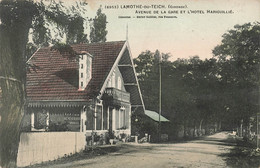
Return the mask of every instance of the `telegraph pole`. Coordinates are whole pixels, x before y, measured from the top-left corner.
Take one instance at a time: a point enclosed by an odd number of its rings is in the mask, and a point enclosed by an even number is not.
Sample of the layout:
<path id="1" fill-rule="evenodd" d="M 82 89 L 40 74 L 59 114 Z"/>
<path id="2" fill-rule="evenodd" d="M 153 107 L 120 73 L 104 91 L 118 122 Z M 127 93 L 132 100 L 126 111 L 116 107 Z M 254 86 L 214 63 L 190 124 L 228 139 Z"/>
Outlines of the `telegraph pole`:
<path id="1" fill-rule="evenodd" d="M 257 113 L 256 119 L 257 123 L 257 127 L 256 136 L 257 139 L 256 140 L 257 150 L 259 147 L 259 113 Z"/>
<path id="2" fill-rule="evenodd" d="M 127 22 L 126 31 L 126 41 L 128 41 L 128 24 Z"/>
<path id="3" fill-rule="evenodd" d="M 162 101 L 161 103 L 162 91 L 162 86 L 161 86 L 162 84 L 161 79 L 162 79 L 161 75 L 162 77 L 161 68 L 161 57 L 159 54 L 159 128 L 158 132 L 159 136 L 159 143 L 161 140 L 161 107 Z"/>
<path id="4" fill-rule="evenodd" d="M 259 122 L 260 106 L 260 84 L 259 86 L 260 78 L 260 66 L 258 66 L 258 70 L 257 74 L 258 78 L 258 98 L 257 105 L 258 109 L 256 113 L 256 147 L 258 150 L 259 146 Z M 259 39 L 260 41 L 260 36 Z"/>
<path id="5" fill-rule="evenodd" d="M 258 66 L 258 75 L 257 73 L 258 77 L 258 110 L 256 114 L 256 125 L 257 123 L 256 128 L 256 146 L 258 150 L 259 147 L 259 123 L 260 109 L 260 84 L 259 86 L 260 78 L 260 66 Z M 259 40 L 260 42 L 260 38 L 259 36 Z M 259 46 L 259 43 L 258 44 Z"/>

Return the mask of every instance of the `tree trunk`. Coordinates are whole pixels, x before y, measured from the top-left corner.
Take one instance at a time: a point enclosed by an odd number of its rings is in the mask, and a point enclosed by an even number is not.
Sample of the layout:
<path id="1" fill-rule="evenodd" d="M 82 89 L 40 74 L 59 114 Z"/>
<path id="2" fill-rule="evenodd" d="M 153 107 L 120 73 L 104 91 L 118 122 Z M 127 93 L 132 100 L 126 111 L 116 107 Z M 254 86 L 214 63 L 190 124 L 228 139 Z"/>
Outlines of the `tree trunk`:
<path id="1" fill-rule="evenodd" d="M 243 120 L 241 120 L 240 124 L 240 128 L 239 131 L 240 129 L 239 133 L 240 131 L 239 136 L 242 137 L 243 137 Z"/>
<path id="2" fill-rule="evenodd" d="M 218 131 L 220 131 L 222 126 L 222 122 L 220 120 L 218 123 Z"/>
<path id="3" fill-rule="evenodd" d="M 25 6 L 19 6 L 22 12 L 14 18 L 9 18 L 10 22 L 5 19 L 7 18 L 2 18 L 2 23 L 0 26 L 0 75 L 0 85 L 2 92 L 2 105 L 0 113 L 1 117 L 0 128 L 0 167 L 7 168 L 11 168 L 16 167 L 17 156 L 19 144 L 20 136 L 20 126 L 24 111 L 25 89 L 26 70 L 25 61 L 25 52 L 26 46 L 28 39 L 28 34 L 30 26 L 32 21 L 32 17 Z"/>
<path id="4" fill-rule="evenodd" d="M 195 120 L 194 122 L 194 128 L 193 133 L 193 137 L 196 137 L 197 135 L 196 131 L 197 133 L 196 122 Z"/>
<path id="5" fill-rule="evenodd" d="M 218 132 L 217 131 L 218 126 L 218 122 L 216 121 L 215 120 L 214 129 L 214 133 Z"/>
<path id="6" fill-rule="evenodd" d="M 1 111 L 0 134 L 0 149 L 1 167 L 16 167 L 16 163 L 20 132 L 20 124 L 22 119 L 24 90 L 22 82 L 15 77 L 15 72 L 13 67 L 15 66 L 12 60 L 10 42 L 10 38 L 8 38 L 8 33 L 9 32 L 2 28 L 0 30 L 0 35 L 1 43 L 0 47 L 1 63 L 1 75 L 2 79 L 0 81 L 2 91 L 2 95 L 3 99 Z"/>
<path id="7" fill-rule="evenodd" d="M 199 136 L 203 135 L 202 130 L 203 119 L 200 120 L 199 131 Z"/>
<path id="8" fill-rule="evenodd" d="M 184 122 L 184 126 L 183 124 L 184 128 L 184 138 L 187 138 L 187 126 L 185 120 Z"/>

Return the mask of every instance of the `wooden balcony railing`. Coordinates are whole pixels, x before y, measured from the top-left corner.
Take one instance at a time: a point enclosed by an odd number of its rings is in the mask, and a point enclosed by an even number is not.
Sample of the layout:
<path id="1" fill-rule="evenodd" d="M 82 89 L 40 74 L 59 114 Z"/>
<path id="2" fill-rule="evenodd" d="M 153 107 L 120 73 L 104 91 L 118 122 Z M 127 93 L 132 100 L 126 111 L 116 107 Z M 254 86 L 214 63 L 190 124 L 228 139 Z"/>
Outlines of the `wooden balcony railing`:
<path id="1" fill-rule="evenodd" d="M 106 100 L 120 103 L 121 102 L 131 103 L 130 102 L 130 93 L 114 88 L 106 88 L 105 93 L 103 98 L 105 99 L 103 100 Z"/>

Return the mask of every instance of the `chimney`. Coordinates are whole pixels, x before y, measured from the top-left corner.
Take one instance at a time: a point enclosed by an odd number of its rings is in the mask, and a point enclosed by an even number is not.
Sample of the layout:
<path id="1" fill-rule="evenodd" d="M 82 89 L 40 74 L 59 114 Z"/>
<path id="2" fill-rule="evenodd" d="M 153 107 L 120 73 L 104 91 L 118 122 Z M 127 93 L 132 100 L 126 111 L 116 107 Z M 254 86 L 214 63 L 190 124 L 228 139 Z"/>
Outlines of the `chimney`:
<path id="1" fill-rule="evenodd" d="M 81 91 L 85 90 L 85 89 L 87 86 L 92 77 L 92 58 L 94 57 L 87 52 L 81 52 L 81 54 L 79 56 L 79 90 Z"/>

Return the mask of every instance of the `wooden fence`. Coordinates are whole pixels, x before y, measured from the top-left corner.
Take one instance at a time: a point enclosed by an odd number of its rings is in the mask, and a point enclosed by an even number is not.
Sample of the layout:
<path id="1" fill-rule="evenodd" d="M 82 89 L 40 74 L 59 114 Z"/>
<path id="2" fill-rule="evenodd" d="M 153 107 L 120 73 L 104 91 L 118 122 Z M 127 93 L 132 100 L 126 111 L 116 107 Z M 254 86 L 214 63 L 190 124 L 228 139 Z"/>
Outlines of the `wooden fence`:
<path id="1" fill-rule="evenodd" d="M 73 153 L 79 152 L 85 148 L 86 141 L 85 140 L 85 136 L 83 132 L 32 132 L 28 133 L 22 133 L 20 137 L 20 140 L 17 161 L 17 165 L 18 167 L 22 167 L 31 165 L 43 162 L 57 159 L 66 155 L 75 154 Z"/>

